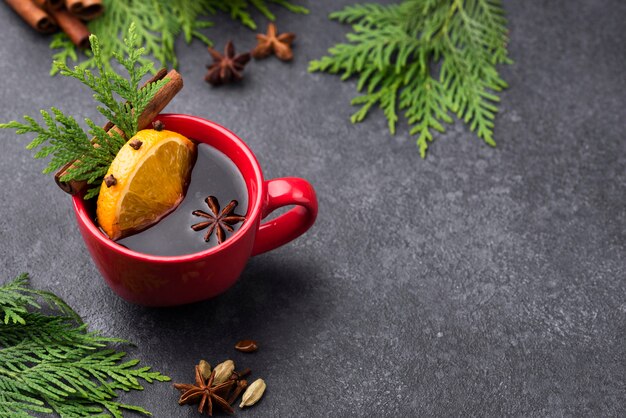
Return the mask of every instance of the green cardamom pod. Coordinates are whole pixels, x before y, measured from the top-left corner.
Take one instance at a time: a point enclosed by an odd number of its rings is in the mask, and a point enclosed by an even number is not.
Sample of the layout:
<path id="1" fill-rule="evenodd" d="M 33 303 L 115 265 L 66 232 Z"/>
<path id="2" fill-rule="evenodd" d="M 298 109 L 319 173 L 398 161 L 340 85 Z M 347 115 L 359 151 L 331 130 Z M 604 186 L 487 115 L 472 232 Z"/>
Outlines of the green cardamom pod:
<path id="1" fill-rule="evenodd" d="M 222 383 L 229 379 L 235 369 L 235 363 L 231 360 L 227 360 L 217 365 L 214 370 L 215 374 L 213 385 L 217 385 Z"/>
<path id="2" fill-rule="evenodd" d="M 200 370 L 201 376 L 202 374 L 203 379 L 208 380 L 211 374 L 211 365 L 207 362 L 204 360 L 200 360 L 198 366 Z"/>
<path id="3" fill-rule="evenodd" d="M 248 407 L 253 405 L 260 400 L 266 388 L 266 384 L 263 379 L 257 379 L 247 388 L 242 397 L 242 401 L 240 404 L 240 408 Z"/>

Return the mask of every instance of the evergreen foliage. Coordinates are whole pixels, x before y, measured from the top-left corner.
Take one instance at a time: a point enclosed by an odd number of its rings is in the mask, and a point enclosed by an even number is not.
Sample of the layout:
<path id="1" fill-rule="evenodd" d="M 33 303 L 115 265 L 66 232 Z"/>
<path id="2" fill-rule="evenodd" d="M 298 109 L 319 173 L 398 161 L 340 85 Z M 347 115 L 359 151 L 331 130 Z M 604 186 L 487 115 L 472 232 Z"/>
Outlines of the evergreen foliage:
<path id="1" fill-rule="evenodd" d="M 144 45 L 149 55 L 153 57 L 164 67 L 172 66 L 176 67 L 178 63 L 174 48 L 176 38 L 182 33 L 186 42 L 190 43 L 194 38 L 210 46 L 212 42 L 202 33 L 203 29 L 213 26 L 213 22 L 205 18 L 222 13 L 252 29 L 256 29 L 257 26 L 251 14 L 252 10 L 257 10 L 270 20 L 276 19 L 270 8 L 270 4 L 283 7 L 295 13 L 309 13 L 306 8 L 293 4 L 292 0 L 104 0 L 105 14 L 89 23 L 89 29 L 101 39 L 105 45 L 101 52 L 103 61 L 107 67 L 115 52 L 119 53 L 125 49 L 120 37 L 131 23 L 135 23 L 140 44 Z M 78 57 L 75 48 L 64 33 L 54 35 L 50 48 L 59 50 L 53 56 L 55 60 L 67 63 L 71 60 L 76 62 Z M 81 68 L 92 68 L 96 66 L 95 59 L 90 57 L 80 63 Z M 50 74 L 55 74 L 57 70 L 54 64 Z"/>
<path id="2" fill-rule="evenodd" d="M 127 343 L 123 340 L 104 337 L 97 333 L 87 331 L 87 327 L 70 307 L 54 294 L 28 287 L 28 275 L 24 274 L 0 287 L 0 416 L 21 417 L 30 417 L 32 413 L 56 413 L 64 417 L 108 416 L 122 417 L 123 409 L 149 415 L 148 411 L 138 406 L 123 404 L 115 400 L 119 391 L 142 390 L 141 381 L 168 381 L 169 377 L 153 371 L 148 367 L 137 367 L 138 360 L 122 361 L 126 354 L 108 347 L 114 343 Z M 43 311 L 41 303 L 53 313 L 49 315 Z"/>
<path id="3" fill-rule="evenodd" d="M 87 193 L 86 199 L 97 196 L 103 178 L 116 155 L 125 142 L 124 138 L 116 132 L 108 133 L 89 119 L 84 119 L 89 128 L 88 132 L 84 131 L 73 117 L 63 114 L 58 108 L 53 108 L 49 111 L 41 110 L 44 126 L 28 115 L 24 117 L 26 123 L 14 121 L 4 124 L 0 124 L 0 128 L 15 128 L 17 134 L 33 133 L 37 135 L 33 141 L 27 145 L 27 149 L 39 149 L 33 157 L 38 158 L 52 157 L 43 172 L 50 173 L 58 170 L 72 161 L 78 160 L 60 180 L 64 181 L 75 180 L 84 181 L 93 186 Z M 136 135 L 138 118 L 159 89 L 169 80 L 160 80 L 139 89 L 140 80 L 153 68 L 153 63 L 144 57 L 145 49 L 139 47 L 139 38 L 135 25 L 131 24 L 124 42 L 125 56 L 115 51 L 114 58 L 128 72 L 128 80 L 106 66 L 99 41 L 94 34 L 90 38 L 94 64 L 98 70 L 98 75 L 94 75 L 90 70 L 79 66 L 71 69 L 63 62 L 56 63 L 61 75 L 75 78 L 93 90 L 95 99 L 104 106 L 97 106 L 98 111 L 124 132 L 126 139 Z M 92 136 L 99 146 L 93 147 L 91 140 Z"/>
<path id="4" fill-rule="evenodd" d="M 494 120 L 499 99 L 495 93 L 508 86 L 497 71 L 496 64 L 511 63 L 507 55 L 508 34 L 501 0 L 405 0 L 398 4 L 385 6 L 377 4 L 359 4 L 331 14 L 330 18 L 352 25 L 352 32 L 347 35 L 348 43 L 341 43 L 329 49 L 329 55 L 310 63 L 309 70 L 340 74 L 343 81 L 354 76 L 358 78 L 357 90 L 364 93 L 353 99 L 352 104 L 362 106 L 351 118 L 353 124 L 362 121 L 374 106 L 380 107 L 386 116 L 391 134 L 395 133 L 399 112 L 403 110 L 412 135 L 418 135 L 417 142 L 421 156 L 425 157 L 429 142 L 433 141 L 433 131 L 445 132 L 444 123 L 452 122 L 451 113 L 455 114 L 489 145 L 495 146 L 493 135 Z"/>

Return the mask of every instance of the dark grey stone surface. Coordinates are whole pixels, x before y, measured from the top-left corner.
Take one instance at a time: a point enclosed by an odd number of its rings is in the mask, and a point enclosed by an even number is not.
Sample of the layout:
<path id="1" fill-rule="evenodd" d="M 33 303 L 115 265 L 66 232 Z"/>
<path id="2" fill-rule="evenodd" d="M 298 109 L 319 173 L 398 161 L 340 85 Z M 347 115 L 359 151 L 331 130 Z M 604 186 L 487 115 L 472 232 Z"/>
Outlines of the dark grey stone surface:
<path id="1" fill-rule="evenodd" d="M 248 142 L 264 168 L 266 177 L 300 176 L 311 180 L 319 193 L 320 213 L 316 226 L 305 236 L 277 251 L 252 259 L 237 286 L 214 300 L 172 309 L 148 309 L 127 304 L 110 291 L 91 262 L 75 226 L 69 198 L 39 171 L 45 166 L 24 149 L 26 139 L 0 131 L 1 257 L 4 279 L 28 270 L 35 285 L 61 294 L 95 329 L 138 343 L 130 353 L 180 382 L 192 378 L 192 367 L 201 357 L 216 362 L 230 357 L 268 381 L 268 391 L 261 404 L 237 416 L 575 416 L 625 416 L 626 400 L 626 144 L 624 140 L 626 97 L 626 1 L 506 1 L 511 33 L 510 52 L 515 64 L 501 69 L 511 88 L 504 92 L 495 132 L 498 148 L 487 147 L 458 122 L 432 145 L 427 160 L 422 160 L 404 124 L 392 138 L 379 112 L 355 127 L 348 122 L 355 82 L 341 83 L 337 77 L 306 72 L 308 62 L 342 39 L 347 27 L 327 20 L 327 14 L 352 0 L 301 1 L 313 10 L 309 17 L 278 12 L 279 29 L 298 32 L 295 62 L 288 66 L 274 59 L 250 64 L 243 84 L 212 90 L 202 79 L 209 58 L 201 44 L 176 44 L 186 87 L 167 110 L 207 117 L 228 127 Z M 72 80 L 49 77 L 48 39 L 32 33 L 5 5 L 0 5 L 1 120 L 11 120 L 54 105 L 77 116 L 99 119 L 89 95 Z M 194 409 L 176 406 L 177 393 L 167 384 L 156 384 L 122 399 L 146 405 L 157 417 L 198 416 Z M 208 33 L 220 46 L 231 37 L 240 49 L 254 46 L 253 33 L 231 23 L 221 23 Z M 254 356 L 237 353 L 231 347 L 240 338 L 256 338 L 262 347 Z"/>

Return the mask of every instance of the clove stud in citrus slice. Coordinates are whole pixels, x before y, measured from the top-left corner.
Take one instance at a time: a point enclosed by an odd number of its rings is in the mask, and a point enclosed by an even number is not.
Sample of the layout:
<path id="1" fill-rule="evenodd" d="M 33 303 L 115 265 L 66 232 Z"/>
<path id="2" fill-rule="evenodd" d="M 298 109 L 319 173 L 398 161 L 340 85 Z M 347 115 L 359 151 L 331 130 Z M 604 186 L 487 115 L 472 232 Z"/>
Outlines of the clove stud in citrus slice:
<path id="1" fill-rule="evenodd" d="M 97 222 L 102 229 L 111 239 L 116 240 L 142 230 L 156 223 L 176 208 L 184 197 L 184 193 L 189 180 L 196 153 L 195 144 L 184 136 L 171 131 L 147 129 L 139 132 L 122 147 L 110 166 L 105 178 L 114 178 L 115 182 L 103 182 L 98 198 L 96 213 Z"/>

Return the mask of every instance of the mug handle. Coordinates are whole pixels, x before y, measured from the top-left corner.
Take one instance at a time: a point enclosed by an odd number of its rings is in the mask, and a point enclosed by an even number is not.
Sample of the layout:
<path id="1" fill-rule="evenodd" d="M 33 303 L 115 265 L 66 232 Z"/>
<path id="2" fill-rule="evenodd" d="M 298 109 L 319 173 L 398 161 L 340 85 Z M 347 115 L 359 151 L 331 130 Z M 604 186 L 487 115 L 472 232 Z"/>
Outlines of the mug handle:
<path id="1" fill-rule="evenodd" d="M 265 181 L 264 186 L 266 193 L 266 203 L 263 210 L 262 219 L 278 208 L 291 205 L 297 205 L 294 208 L 272 220 L 261 224 L 257 233 L 253 248 L 252 255 L 262 254 L 285 244 L 303 234 L 312 226 L 317 216 L 318 208 L 316 194 L 310 183 L 303 179 L 292 177 L 287 177 Z"/>

